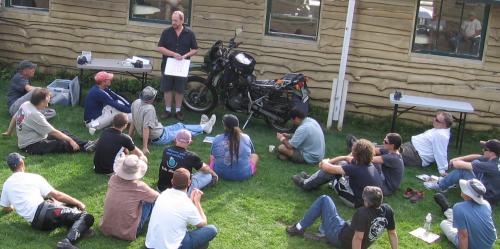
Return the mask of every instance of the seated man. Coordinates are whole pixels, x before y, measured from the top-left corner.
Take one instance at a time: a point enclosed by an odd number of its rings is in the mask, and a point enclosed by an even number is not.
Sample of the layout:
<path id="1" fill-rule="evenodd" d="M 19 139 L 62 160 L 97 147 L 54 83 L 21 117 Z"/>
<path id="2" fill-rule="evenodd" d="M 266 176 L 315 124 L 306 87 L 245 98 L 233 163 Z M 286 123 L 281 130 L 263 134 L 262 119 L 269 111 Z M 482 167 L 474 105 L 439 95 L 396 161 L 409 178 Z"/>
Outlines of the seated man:
<path id="1" fill-rule="evenodd" d="M 400 150 L 405 166 L 419 166 L 426 167 L 435 162 L 437 165 L 438 170 L 441 175 L 445 175 L 448 168 L 447 150 L 450 138 L 450 128 L 453 123 L 453 118 L 451 114 L 447 112 L 438 112 L 433 122 L 433 128 L 428 130 L 421 134 L 412 137 L 410 142 L 403 143 Z"/>
<path id="2" fill-rule="evenodd" d="M 142 137 L 143 147 L 142 151 L 147 155 L 149 154 L 148 143 L 150 142 L 157 145 L 163 145 L 168 144 L 174 141 L 177 132 L 182 129 L 187 129 L 194 136 L 204 133 L 211 134 L 212 128 L 216 121 L 216 116 L 213 114 L 209 121 L 203 120 L 200 125 L 187 125 L 180 123 L 164 127 L 158 120 L 155 108 L 153 105 L 157 92 L 154 88 L 147 86 L 142 91 L 139 98 L 132 103 L 132 121 L 129 130 L 129 135 L 133 137 L 134 130 L 137 130 L 138 134 Z"/>
<path id="3" fill-rule="evenodd" d="M 186 193 L 191 183 L 190 176 L 190 172 L 184 168 L 179 168 L 174 173 L 172 179 L 172 188 L 163 191 L 157 199 L 154 206 L 149 224 L 145 242 L 146 248 L 163 249 L 177 248 L 182 249 L 189 249 L 208 248 L 209 243 L 217 234 L 217 230 L 215 226 L 211 225 L 207 225 L 207 219 L 201 205 L 201 199 L 203 192 L 197 189 L 192 190 L 190 199 Z M 186 226 L 189 224 L 197 227 L 197 229 L 189 231 Z"/>
<path id="4" fill-rule="evenodd" d="M 140 149 L 136 147 L 132 139 L 127 135 L 122 133 L 127 126 L 128 122 L 128 116 L 123 113 L 118 113 L 113 117 L 112 127 L 106 128 L 102 133 L 96 145 L 94 157 L 94 170 L 96 173 L 109 174 L 113 173 L 113 165 L 116 157 L 120 152 L 125 152 L 125 154 L 132 153 L 142 158 L 144 155 Z"/>
<path id="5" fill-rule="evenodd" d="M 339 248 L 367 248 L 381 236 L 386 228 L 387 230 L 390 244 L 392 249 L 398 248 L 398 239 L 395 227 L 394 210 L 386 203 L 382 204 L 383 200 L 383 195 L 380 187 L 366 186 L 363 190 L 363 206 L 356 210 L 350 223 L 341 218 L 334 203 L 330 197 L 325 195 L 320 196 L 312 205 L 306 213 L 301 221 L 291 226 L 287 227 L 286 232 L 293 236 L 302 236 L 307 228 L 313 225 L 317 218 L 321 217 L 320 233 L 324 235 L 329 243 Z"/>
<path id="6" fill-rule="evenodd" d="M 382 180 L 382 184 L 381 189 L 383 190 L 384 196 L 390 195 L 399 188 L 403 177 L 404 171 L 404 165 L 402 157 L 400 153 L 399 154 L 399 149 L 402 143 L 402 137 L 397 133 L 388 133 L 384 139 L 382 146 L 375 147 L 375 155 L 372 162 L 378 170 L 381 175 Z M 348 148 L 350 152 L 351 150 L 352 143 L 355 143 L 358 139 L 353 136 L 348 134 Z"/>
<path id="7" fill-rule="evenodd" d="M 362 191 L 367 186 L 381 186 L 382 182 L 380 174 L 372 163 L 374 152 L 373 144 L 369 141 L 364 139 L 360 139 L 353 145 L 352 156 L 340 156 L 333 159 L 325 159 L 319 163 L 320 169 L 310 177 L 303 173 L 293 176 L 292 179 L 296 185 L 306 190 L 310 190 L 328 182 L 334 180 L 334 190 L 338 193 L 341 200 L 349 207 L 359 207 L 363 206 Z"/>
<path id="8" fill-rule="evenodd" d="M 175 146 L 166 147 L 163 152 L 161 164 L 160 163 L 159 176 L 157 186 L 159 191 L 163 191 L 168 188 L 172 188 L 172 178 L 175 171 L 180 168 L 186 168 L 191 174 L 191 181 L 192 183 L 186 194 L 190 195 L 193 189 L 203 189 L 211 183 L 215 184 L 218 180 L 218 176 L 207 164 L 203 163 L 200 157 L 195 153 L 187 150 L 188 146 L 192 143 L 191 134 L 188 130 L 183 129 L 178 131 L 175 138 Z M 192 174 L 193 168 L 197 170 L 196 174 Z"/>
<path id="9" fill-rule="evenodd" d="M 433 189 L 443 191 L 447 190 L 454 185 L 458 184 L 459 180 L 462 179 L 468 180 L 474 178 L 479 179 L 486 188 L 486 192 L 484 196 L 486 200 L 493 204 L 500 200 L 500 169 L 498 165 L 500 165 L 499 157 L 500 153 L 500 141 L 495 139 L 480 143 L 483 147 L 483 155 L 477 154 L 473 154 L 455 158 L 450 160 L 449 165 L 455 169 L 446 176 L 441 178 L 437 181 L 430 181 L 424 182 L 424 186 L 429 189 Z"/>
<path id="10" fill-rule="evenodd" d="M 111 177 L 108 183 L 108 188 L 104 205 L 104 213 L 101 220 L 100 229 L 103 234 L 109 236 L 113 236 L 125 240 L 135 240 L 138 234 L 143 228 L 150 215 L 155 202 L 159 194 L 140 179 L 145 175 L 148 167 L 144 155 L 140 158 L 135 155 L 127 155 L 121 154 L 117 159 L 114 166 L 116 174 Z"/>
<path id="11" fill-rule="evenodd" d="M 31 86 L 30 79 L 34 77 L 37 65 L 27 60 L 22 60 L 19 64 L 17 72 L 11 79 L 11 80 L 7 95 L 7 104 L 8 110 L 11 116 L 15 115 L 21 105 L 25 102 L 31 100 L 32 90 L 37 87 Z M 48 120 L 56 115 L 55 110 L 48 108 L 41 110 L 41 112 Z"/>
<path id="12" fill-rule="evenodd" d="M 88 141 L 80 139 L 66 131 L 60 131 L 56 129 L 47 121 L 45 117 L 40 111 L 48 106 L 50 99 L 50 91 L 44 88 L 38 88 L 33 90 L 33 94 L 31 100 L 22 104 L 16 115 L 12 117 L 11 123 L 7 131 L 2 134 L 7 136 L 11 134 L 14 125 L 16 126 L 16 130 L 18 141 L 18 148 L 30 154 L 67 153 L 82 151 L 89 152 L 94 152 L 96 141 Z"/>
<path id="13" fill-rule="evenodd" d="M 108 73 L 104 71 L 100 71 L 94 77 L 96 83 L 89 91 L 86 97 L 85 102 L 84 120 L 88 129 L 101 129 L 109 126 L 117 113 L 131 113 L 130 104 L 126 99 L 112 91 L 109 87 L 114 76 L 112 73 Z"/>
<path id="14" fill-rule="evenodd" d="M 58 227 L 69 227 L 69 231 L 65 238 L 57 243 L 57 248 L 63 249 L 69 249 L 78 248 L 73 245 L 82 235 L 93 233 L 90 229 L 93 224 L 94 220 L 93 216 L 85 212 L 85 205 L 80 201 L 66 194 L 55 189 L 41 176 L 36 174 L 26 173 L 26 166 L 24 162 L 24 157 L 17 153 L 10 153 L 7 158 L 7 164 L 13 173 L 3 184 L 0 202 L 4 212 L 8 213 L 14 210 L 27 221 L 29 222 L 34 229 L 45 231 L 54 229 Z M 52 198 L 53 200 L 44 200 L 44 198 Z M 77 208 L 71 208 L 65 205 L 73 206 Z"/>
<path id="15" fill-rule="evenodd" d="M 461 196 L 465 201 L 457 203 L 451 208 L 445 196 L 441 193 L 437 193 L 434 198 L 448 219 L 442 221 L 440 225 L 441 229 L 450 242 L 451 242 L 458 248 L 483 249 L 491 249 L 495 243 L 497 236 L 496 229 L 493 223 L 491 206 L 483 197 L 486 191 L 484 185 L 476 179 L 470 180 L 460 180 L 459 184 L 461 191 Z"/>
<path id="16" fill-rule="evenodd" d="M 281 143 L 278 147 L 278 158 L 284 160 L 288 159 L 296 163 L 303 163 L 314 164 L 319 162 L 324 158 L 325 150 L 325 141 L 323 131 L 317 121 L 311 118 L 306 116 L 303 112 L 297 109 L 290 110 L 290 116 L 294 125 L 298 126 L 298 127 L 293 135 L 284 133 L 277 133 L 277 138 Z"/>

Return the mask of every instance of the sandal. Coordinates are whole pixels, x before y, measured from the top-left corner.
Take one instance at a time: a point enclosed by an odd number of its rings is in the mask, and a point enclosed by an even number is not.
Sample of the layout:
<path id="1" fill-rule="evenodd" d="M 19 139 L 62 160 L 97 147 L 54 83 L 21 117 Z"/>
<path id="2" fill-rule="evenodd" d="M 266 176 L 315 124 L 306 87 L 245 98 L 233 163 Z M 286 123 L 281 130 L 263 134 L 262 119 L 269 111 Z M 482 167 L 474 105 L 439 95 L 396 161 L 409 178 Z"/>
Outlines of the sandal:
<path id="1" fill-rule="evenodd" d="M 415 195 L 416 193 L 418 191 L 412 188 L 407 188 L 403 195 L 404 198 L 408 199 Z"/>
<path id="2" fill-rule="evenodd" d="M 413 196 L 409 198 L 411 203 L 415 203 L 420 200 L 424 198 L 424 192 L 422 191 L 416 191 L 414 195 Z"/>

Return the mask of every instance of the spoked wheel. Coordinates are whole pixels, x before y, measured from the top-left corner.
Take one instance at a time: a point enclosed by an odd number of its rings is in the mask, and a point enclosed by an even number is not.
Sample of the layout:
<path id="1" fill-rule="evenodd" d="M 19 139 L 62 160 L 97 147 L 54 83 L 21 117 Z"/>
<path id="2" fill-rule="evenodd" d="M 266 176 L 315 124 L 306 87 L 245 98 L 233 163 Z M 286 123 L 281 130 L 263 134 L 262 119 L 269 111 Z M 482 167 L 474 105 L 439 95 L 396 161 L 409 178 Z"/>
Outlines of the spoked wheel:
<path id="1" fill-rule="evenodd" d="M 290 118 L 286 117 L 287 118 L 283 119 L 283 122 L 277 121 L 279 120 L 274 120 L 270 118 L 266 118 L 266 120 L 267 124 L 279 132 L 288 133 L 290 133 L 294 131 L 296 127 L 295 126 Z"/>
<path id="2" fill-rule="evenodd" d="M 199 113 L 207 113 L 213 110 L 217 106 L 217 102 L 218 98 L 215 90 L 212 86 L 207 84 L 204 78 L 196 76 L 190 76 L 186 85 L 184 95 L 183 104 L 188 110 Z"/>

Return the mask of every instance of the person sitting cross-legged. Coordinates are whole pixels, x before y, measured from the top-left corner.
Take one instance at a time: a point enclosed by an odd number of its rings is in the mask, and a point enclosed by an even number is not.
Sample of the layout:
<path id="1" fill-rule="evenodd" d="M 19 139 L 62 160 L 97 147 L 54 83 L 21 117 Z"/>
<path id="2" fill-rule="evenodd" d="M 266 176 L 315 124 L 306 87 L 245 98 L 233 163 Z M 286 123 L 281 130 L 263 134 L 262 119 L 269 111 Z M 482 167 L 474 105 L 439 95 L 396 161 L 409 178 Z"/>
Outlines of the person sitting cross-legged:
<path id="1" fill-rule="evenodd" d="M 372 163 L 374 152 L 374 147 L 372 143 L 365 139 L 360 139 L 352 146 L 352 156 L 341 156 L 331 159 L 325 159 L 319 163 L 320 170 L 316 171 L 313 175 L 309 176 L 302 173 L 291 177 L 295 184 L 305 190 L 309 190 L 314 189 L 330 181 L 334 180 L 333 187 L 338 194 L 341 200 L 349 207 L 359 207 L 363 206 L 362 192 L 365 186 L 381 186 L 382 182 L 380 174 Z"/>
<path id="2" fill-rule="evenodd" d="M 111 82 L 114 76 L 112 73 L 108 73 L 104 71 L 99 71 L 94 78 L 96 83 L 89 91 L 85 99 L 84 120 L 87 128 L 100 130 L 111 125 L 114 116 L 118 113 L 131 113 L 130 104 L 127 100 L 110 89 Z"/>
<path id="3" fill-rule="evenodd" d="M 32 228 L 44 231 L 49 231 L 59 227 L 68 227 L 69 231 L 65 239 L 58 242 L 56 248 L 61 249 L 78 249 L 74 244 L 81 236 L 93 234 L 90 229 L 94 222 L 94 217 L 85 211 L 86 206 L 81 201 L 55 189 L 48 183 L 46 179 L 37 174 L 27 173 L 24 157 L 17 153 L 10 153 L 7 158 L 7 164 L 12 172 L 12 175 L 4 182 L 0 199 L 0 205 L 6 213 L 14 211 L 30 223 Z M 51 199 L 43 200 L 50 197 Z"/>
<path id="4" fill-rule="evenodd" d="M 455 158 L 450 160 L 449 165 L 454 168 L 446 177 L 440 177 L 438 181 L 430 181 L 424 182 L 424 186 L 429 189 L 433 189 L 441 191 L 446 191 L 451 187 L 458 184 L 459 180 L 462 179 L 468 180 L 469 179 L 475 178 L 481 181 L 486 188 L 485 199 L 494 204 L 500 200 L 500 163 L 499 159 L 500 151 L 500 140 L 492 139 L 485 142 L 481 142 L 483 149 L 483 155 L 477 154 L 473 154 Z"/>
<path id="5" fill-rule="evenodd" d="M 217 234 L 217 230 L 215 226 L 211 225 L 207 225 L 207 218 L 203 210 L 201 203 L 202 191 L 197 189 L 193 190 L 189 198 L 186 193 L 191 184 L 190 173 L 186 168 L 179 168 L 174 173 L 172 179 L 172 187 L 162 192 L 155 202 L 147 231 L 145 243 L 146 248 L 163 249 L 197 249 L 208 248 L 209 242 L 214 239 Z M 188 230 L 187 224 L 197 227 L 193 230 Z"/>
<path id="6" fill-rule="evenodd" d="M 191 185 L 187 193 L 189 196 L 194 188 L 202 189 L 211 184 L 215 184 L 218 180 L 218 176 L 207 164 L 203 163 L 200 157 L 195 153 L 188 150 L 188 146 L 192 143 L 191 134 L 188 130 L 183 129 L 178 131 L 175 138 L 175 145 L 165 148 L 162 155 L 162 160 L 160 165 L 159 174 L 157 185 L 159 191 L 163 191 L 168 188 L 172 188 L 172 178 L 175 171 L 180 168 L 186 168 L 191 174 L 194 167 L 197 171 L 196 173 L 191 175 Z"/>
<path id="7" fill-rule="evenodd" d="M 158 120 L 155 108 L 153 104 L 157 94 L 157 90 L 147 85 L 142 91 L 139 98 L 132 103 L 132 121 L 129 128 L 129 134 L 132 138 L 135 130 L 142 138 L 143 146 L 142 151 L 147 155 L 149 154 L 148 143 L 151 143 L 157 145 L 165 145 L 174 141 L 177 132 L 182 129 L 186 129 L 190 131 L 193 136 L 194 136 L 204 133 L 210 134 L 216 121 L 215 113 L 208 121 L 202 118 L 202 122 L 200 124 L 192 125 L 187 125 L 182 123 L 166 126 L 164 127 Z"/>
<path id="8" fill-rule="evenodd" d="M 281 143 L 277 148 L 278 158 L 282 160 L 291 160 L 292 162 L 299 163 L 315 164 L 319 162 L 324 158 L 325 150 L 325 141 L 323 132 L 321 127 L 315 119 L 308 117 L 300 109 L 292 109 L 290 112 L 290 116 L 293 124 L 298 126 L 294 134 L 278 133 L 276 137 Z"/>
<path id="9" fill-rule="evenodd" d="M 138 234 L 143 228 L 151 213 L 154 203 L 159 195 L 159 193 L 140 180 L 146 174 L 147 168 L 147 163 L 144 156 L 140 158 L 135 155 L 126 155 L 122 153 L 118 156 L 114 166 L 116 173 L 109 179 L 107 192 L 104 204 L 104 213 L 101 220 L 100 229 L 103 234 L 109 236 L 113 236 L 125 240 L 135 240 Z"/>
<path id="10" fill-rule="evenodd" d="M 93 152 L 97 141 L 91 141 L 83 140 L 73 135 L 67 131 L 60 131 L 56 129 L 49 123 L 44 115 L 40 111 L 48 106 L 51 97 L 48 89 L 42 88 L 33 89 L 31 100 L 23 103 L 17 113 L 12 117 L 11 122 L 7 131 L 2 134 L 9 137 L 14 126 L 16 127 L 16 132 L 18 140 L 18 146 L 21 150 L 31 154 L 64 153 L 69 153 L 82 151 L 89 152 Z"/>
<path id="11" fill-rule="evenodd" d="M 478 179 L 465 180 L 461 179 L 459 183 L 461 191 L 461 196 L 465 201 L 457 203 L 451 208 L 446 198 L 441 192 L 434 195 L 434 200 L 438 203 L 447 219 L 440 222 L 440 228 L 451 243 L 452 242 L 457 248 L 482 249 L 491 249 L 495 243 L 497 236 L 496 230 L 492 216 L 492 210 L 490 205 L 483 197 L 486 192 L 485 186 Z"/>
<path id="12" fill-rule="evenodd" d="M 363 206 L 357 209 L 352 218 L 350 223 L 345 221 L 340 215 L 334 202 L 329 196 L 323 195 L 316 200 L 305 214 L 302 220 L 297 223 L 286 228 L 286 232 L 293 236 L 302 236 L 307 228 L 313 225 L 316 219 L 321 218 L 320 231 L 321 236 L 325 236 L 328 242 L 338 248 L 367 248 L 377 240 L 383 233 L 387 229 L 390 244 L 392 249 L 398 249 L 398 240 L 395 223 L 394 212 L 390 205 L 383 203 L 383 195 L 382 191 L 379 187 L 371 186 L 366 186 L 363 190 L 362 199 L 363 197 Z"/>
<path id="13" fill-rule="evenodd" d="M 255 151 L 254 146 L 249 136 L 241 131 L 238 118 L 234 115 L 230 114 L 226 114 L 223 118 L 224 130 L 224 134 L 220 134 L 216 136 L 212 144 L 212 146 L 209 165 L 224 179 L 236 181 L 241 181 L 251 178 L 256 172 L 259 158 Z"/>
<path id="14" fill-rule="evenodd" d="M 103 130 L 96 146 L 94 157 L 94 170 L 96 173 L 107 174 L 113 173 L 113 165 L 116 157 L 119 153 L 123 152 L 127 154 L 131 153 L 136 155 L 141 158 L 144 155 L 140 149 L 136 147 L 132 139 L 127 135 L 121 132 L 126 129 L 128 122 L 128 115 L 124 113 L 118 113 L 113 117 L 112 126 Z"/>

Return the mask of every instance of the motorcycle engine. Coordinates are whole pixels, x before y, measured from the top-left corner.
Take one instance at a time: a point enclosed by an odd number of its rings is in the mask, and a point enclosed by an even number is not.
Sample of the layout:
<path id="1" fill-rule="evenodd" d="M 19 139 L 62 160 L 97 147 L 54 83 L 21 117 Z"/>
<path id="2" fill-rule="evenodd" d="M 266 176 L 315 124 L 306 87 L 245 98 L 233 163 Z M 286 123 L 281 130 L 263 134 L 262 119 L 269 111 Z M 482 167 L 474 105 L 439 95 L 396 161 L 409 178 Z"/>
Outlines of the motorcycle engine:
<path id="1" fill-rule="evenodd" d="M 231 96 L 228 100 L 228 104 L 229 108 L 236 112 L 245 111 L 246 105 L 244 105 L 244 98 L 241 92 L 239 93 L 235 93 L 235 95 L 231 95 Z"/>

